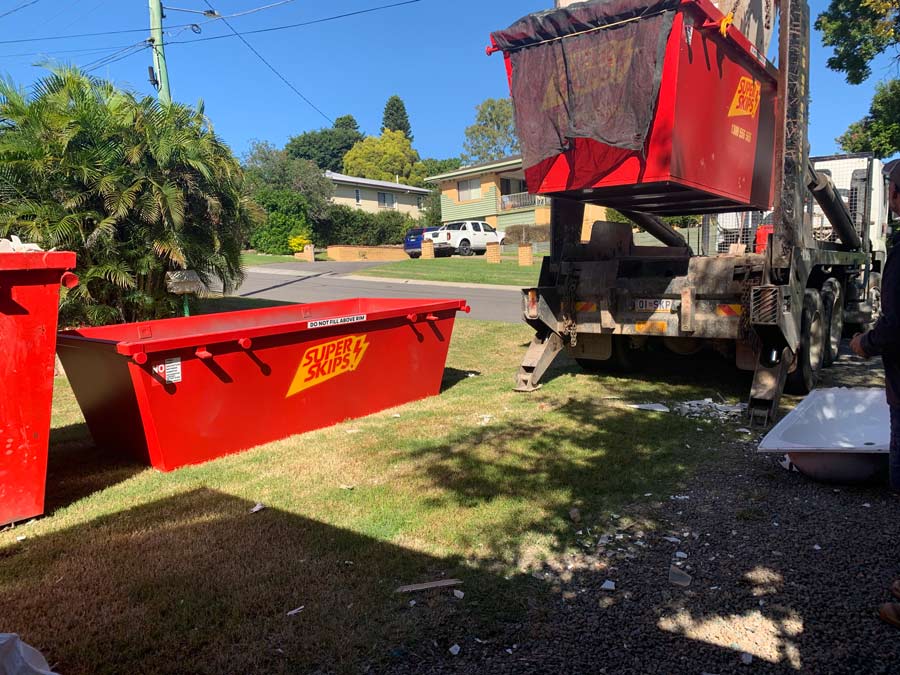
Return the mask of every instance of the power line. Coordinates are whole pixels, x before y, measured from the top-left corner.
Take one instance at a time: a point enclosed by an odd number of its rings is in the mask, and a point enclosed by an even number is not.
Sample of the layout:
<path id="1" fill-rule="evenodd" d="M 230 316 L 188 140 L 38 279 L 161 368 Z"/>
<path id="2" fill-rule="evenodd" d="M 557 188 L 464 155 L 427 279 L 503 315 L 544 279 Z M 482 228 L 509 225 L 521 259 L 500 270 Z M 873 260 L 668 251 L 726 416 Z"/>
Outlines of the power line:
<path id="1" fill-rule="evenodd" d="M 423 0 L 404 0 L 402 1 L 331 16 L 299 23 L 247 31 L 241 34 L 212 36 L 188 40 L 174 41 L 168 41 L 166 45 L 185 44 L 230 38 L 256 34 L 287 30 L 336 20 L 402 6 L 414 4 Z"/>
<path id="2" fill-rule="evenodd" d="M 151 46 L 147 41 L 143 41 L 119 50 L 83 65 L 81 68 L 85 72 L 89 73 L 100 68 L 122 60 L 131 56 Z"/>
<path id="3" fill-rule="evenodd" d="M 243 35 L 238 32 L 227 20 L 223 18 L 223 22 L 242 43 L 288 87 L 313 109 L 332 124 L 333 120 L 304 95 L 248 42 Z M 204 0 L 205 4 L 215 11 L 208 0 Z"/>
<path id="4" fill-rule="evenodd" d="M 147 33 L 147 28 L 138 28 L 134 29 L 126 29 L 88 33 L 24 38 L 0 41 L 0 44 L 12 44 L 32 42 L 71 39 L 135 33 Z M 244 16 L 282 5 L 296 0 L 282 0 L 282 1 L 228 15 L 212 18 L 199 24 L 193 23 L 176 24 L 168 27 L 169 30 L 177 28 L 189 28 L 196 25 L 202 26 L 217 21 Z M 33 4 L 40 0 L 30 0 L 27 4 L 11 10 L 5 14 L 0 15 L 0 18 L 20 9 L 28 4 Z"/>
<path id="5" fill-rule="evenodd" d="M 30 0 L 23 3 L 12 9 L 0 14 L 0 18 L 3 18 L 29 6 L 34 4 L 40 0 Z"/>
<path id="6" fill-rule="evenodd" d="M 44 50 L 38 51 L 7 54 L 0 54 L 0 58 L 9 58 L 46 55 L 47 56 L 54 56 L 59 54 L 96 53 L 105 52 L 111 50 L 122 49 L 133 45 L 117 45 L 119 46 L 96 47 L 62 50 L 57 50 L 51 53 Z"/>

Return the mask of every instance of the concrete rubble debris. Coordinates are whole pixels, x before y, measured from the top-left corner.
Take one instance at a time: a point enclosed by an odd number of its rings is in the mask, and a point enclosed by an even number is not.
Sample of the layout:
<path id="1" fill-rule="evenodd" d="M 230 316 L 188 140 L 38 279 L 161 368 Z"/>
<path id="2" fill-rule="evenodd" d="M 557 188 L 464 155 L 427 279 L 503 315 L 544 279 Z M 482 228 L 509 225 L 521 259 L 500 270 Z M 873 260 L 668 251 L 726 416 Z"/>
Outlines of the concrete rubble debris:
<path id="1" fill-rule="evenodd" d="M 258 502 L 250 509 L 250 513 L 256 513 L 263 510 L 267 508 L 264 504 Z"/>
<path id="2" fill-rule="evenodd" d="M 688 574 L 672 564 L 669 569 L 669 582 L 677 586 L 684 587 L 690 586 L 692 579 L 691 575 Z"/>
<path id="3" fill-rule="evenodd" d="M 645 404 L 629 404 L 628 407 L 639 410 L 647 411 L 668 413 L 671 412 L 669 408 L 663 404 L 655 403 L 649 403 Z"/>
<path id="4" fill-rule="evenodd" d="M 465 595 L 463 591 L 456 589 L 453 591 L 453 595 L 458 599 L 463 599 Z"/>
<path id="5" fill-rule="evenodd" d="M 670 543 L 677 544 L 681 543 L 681 541 L 678 537 L 670 536 L 665 536 L 661 539 Z"/>
<path id="6" fill-rule="evenodd" d="M 601 587 L 601 590 L 608 591 L 614 591 L 616 587 L 615 582 L 611 580 L 605 580 Z"/>
<path id="7" fill-rule="evenodd" d="M 680 551 L 678 551 L 674 554 L 676 558 L 681 559 L 685 559 L 689 556 L 684 552 Z"/>
<path id="8" fill-rule="evenodd" d="M 30 243 L 23 243 L 20 238 L 12 234 L 8 240 L 4 238 L 0 239 L 0 252 L 39 252 L 43 250 L 41 247 L 36 244 Z"/>
<path id="9" fill-rule="evenodd" d="M 417 591 L 459 585 L 463 583 L 460 579 L 442 579 L 424 583 L 407 585 L 399 587 L 394 591 L 397 593 L 413 592 Z"/>
<path id="10" fill-rule="evenodd" d="M 448 651 L 453 655 L 455 656 L 459 654 L 461 650 L 461 647 L 457 644 L 455 644 L 450 647 Z"/>
<path id="11" fill-rule="evenodd" d="M 28 538 L 24 535 L 19 535 L 16 537 L 16 541 L 18 542 L 22 542 L 26 540 Z"/>
<path id="12" fill-rule="evenodd" d="M 741 662 L 746 665 L 750 665 L 751 664 L 753 660 L 753 656 L 750 654 L 745 652 L 741 654 Z"/>
<path id="13" fill-rule="evenodd" d="M 298 614 L 303 610 L 305 606 L 300 606 L 296 608 L 287 612 L 287 616 L 293 616 Z"/>

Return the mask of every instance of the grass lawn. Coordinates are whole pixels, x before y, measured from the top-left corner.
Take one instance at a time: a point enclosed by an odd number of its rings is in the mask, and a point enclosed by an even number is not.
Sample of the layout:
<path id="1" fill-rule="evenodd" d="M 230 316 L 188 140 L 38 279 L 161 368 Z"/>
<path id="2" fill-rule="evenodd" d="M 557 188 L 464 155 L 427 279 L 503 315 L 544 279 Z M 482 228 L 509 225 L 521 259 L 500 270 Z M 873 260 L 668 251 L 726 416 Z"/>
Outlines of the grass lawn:
<path id="1" fill-rule="evenodd" d="M 0 597 L 5 631 L 19 633 L 63 673 L 357 672 L 410 656 L 424 640 L 437 640 L 445 650 L 463 633 L 487 639 L 501 622 L 517 621 L 550 590 L 528 572 L 542 565 L 565 565 L 564 556 L 581 545 L 568 511 L 578 506 L 584 523 L 595 523 L 647 500 L 643 494 L 670 495 L 698 463 L 706 461 L 722 430 L 716 423 L 628 409 L 624 402 L 675 401 L 722 393 L 734 399 L 744 393 L 745 382 L 722 376 L 723 366 L 704 368 L 698 383 L 695 366 L 630 380 L 584 374 L 568 361 L 549 373 L 542 389 L 528 396 L 511 391 L 513 374 L 530 336 L 527 327 L 469 320 L 457 322 L 440 396 L 167 474 L 95 450 L 66 380 L 56 379 L 46 517 L 0 533 Z M 464 600 L 445 590 L 412 595 L 394 594 L 395 587 L 444 577 L 463 579 Z M 264 502 L 266 510 L 251 515 L 255 503 Z M 458 261 L 465 265 L 488 265 L 478 259 Z"/>
<path id="2" fill-rule="evenodd" d="M 292 256 L 282 255 L 274 255 L 243 252 L 241 255 L 241 264 L 246 267 L 291 262 L 300 262 Z"/>
<path id="3" fill-rule="evenodd" d="M 538 258 L 533 267 L 519 267 L 515 259 L 505 259 L 499 264 L 488 264 L 485 256 L 455 257 L 439 258 L 431 260 L 413 259 L 389 263 L 357 272 L 354 274 L 384 277 L 454 282 L 509 285 L 519 287 L 528 287 L 536 284 L 540 270 L 540 263 Z"/>

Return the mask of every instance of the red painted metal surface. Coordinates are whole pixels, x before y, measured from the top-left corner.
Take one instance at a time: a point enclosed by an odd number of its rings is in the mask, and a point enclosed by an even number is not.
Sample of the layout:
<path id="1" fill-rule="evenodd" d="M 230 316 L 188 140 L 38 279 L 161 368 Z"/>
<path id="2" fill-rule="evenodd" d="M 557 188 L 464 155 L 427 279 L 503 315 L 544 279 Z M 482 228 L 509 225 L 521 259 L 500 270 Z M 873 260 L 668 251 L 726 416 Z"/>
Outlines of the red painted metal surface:
<path id="1" fill-rule="evenodd" d="M 44 502 L 53 382 L 54 359 L 60 283 L 72 288 L 78 279 L 67 270 L 75 267 L 75 254 L 68 252 L 16 252 L 0 254 L 0 343 L 4 351 L 0 363 L 0 525 L 40 515 L 44 509 Z"/>
<path id="2" fill-rule="evenodd" d="M 777 88 L 775 71 L 734 26 L 727 28 L 724 38 L 719 28 L 723 14 L 707 0 L 685 0 L 678 10 L 666 49 L 656 112 L 643 156 L 585 138 L 571 139 L 571 149 L 524 170 L 530 192 L 562 196 L 620 208 L 661 214 L 726 211 L 771 208 L 774 192 L 774 136 Z"/>
<path id="3" fill-rule="evenodd" d="M 164 471 L 208 460 L 294 434 L 326 426 L 439 393 L 456 311 L 469 311 L 464 300 L 368 299 L 364 298 L 207 315 L 60 332 L 57 349 L 96 444 L 111 452 L 128 452 Z"/>

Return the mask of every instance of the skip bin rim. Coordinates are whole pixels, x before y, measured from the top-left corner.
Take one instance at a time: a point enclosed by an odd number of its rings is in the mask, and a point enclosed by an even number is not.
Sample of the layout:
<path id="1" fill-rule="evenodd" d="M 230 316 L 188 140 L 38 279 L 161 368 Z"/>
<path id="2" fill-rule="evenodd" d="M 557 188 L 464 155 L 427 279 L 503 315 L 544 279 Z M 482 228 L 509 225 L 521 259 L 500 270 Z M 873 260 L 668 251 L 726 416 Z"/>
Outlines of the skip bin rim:
<path id="1" fill-rule="evenodd" d="M 66 341 L 100 343 L 115 346 L 116 353 L 129 357 L 139 353 L 155 353 L 205 345 L 211 345 L 234 341 L 244 338 L 256 338 L 310 330 L 315 331 L 334 329 L 336 325 L 309 327 L 309 323 L 333 318 L 338 319 L 349 314 L 339 314 L 331 316 L 307 317 L 296 320 L 242 328 L 232 328 L 222 331 L 200 332 L 174 337 L 148 338 L 144 340 L 120 340 L 78 335 L 77 329 L 64 331 L 58 335 Z M 428 299 L 408 299 L 408 305 L 398 308 L 366 313 L 366 319 L 358 323 L 365 325 L 375 321 L 409 316 L 412 311 L 419 312 L 466 311 L 467 303 L 462 299 L 436 301 Z M 230 312 L 230 316 L 271 313 L 282 307 L 267 307 Z M 363 301 L 371 298 L 347 298 L 340 301 Z M 298 303 L 296 307 L 325 303 Z M 139 323 L 153 324 L 167 319 Z M 171 320 L 184 320 L 179 317 Z M 207 317 L 214 315 L 196 315 Z"/>
<path id="2" fill-rule="evenodd" d="M 66 270 L 76 268 L 76 256 L 74 252 L 64 251 L 13 251 L 11 252 L 0 252 L 0 272 L 15 271 L 37 271 L 62 269 Z"/>

